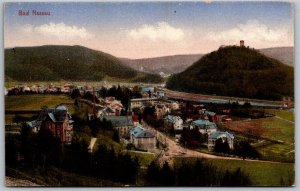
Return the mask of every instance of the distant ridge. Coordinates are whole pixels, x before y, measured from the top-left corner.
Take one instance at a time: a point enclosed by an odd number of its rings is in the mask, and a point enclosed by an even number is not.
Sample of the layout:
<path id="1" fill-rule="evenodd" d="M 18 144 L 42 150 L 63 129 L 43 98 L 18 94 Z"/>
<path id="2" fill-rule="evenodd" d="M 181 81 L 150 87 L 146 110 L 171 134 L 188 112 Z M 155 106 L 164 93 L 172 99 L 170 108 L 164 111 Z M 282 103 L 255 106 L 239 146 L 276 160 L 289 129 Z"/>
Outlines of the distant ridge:
<path id="1" fill-rule="evenodd" d="M 120 58 L 126 65 L 137 70 L 143 69 L 143 71 L 158 74 L 162 72 L 166 74 L 171 74 L 178 73 L 183 71 L 193 64 L 193 63 L 197 61 L 206 54 L 191 54 L 189 55 L 178 55 L 166 56 L 150 58 L 138 59 L 134 59 Z M 267 56 L 278 60 L 285 64 L 292 66 L 294 65 L 294 47 L 274 47 L 276 48 L 271 48 L 259 49 L 259 51 Z"/>
<path id="2" fill-rule="evenodd" d="M 178 73 L 184 70 L 202 57 L 205 54 L 191 54 L 189 55 L 180 55 L 166 56 L 150 58 L 138 59 L 131 59 L 121 58 L 122 61 L 128 66 L 137 70 L 158 74 L 162 72 L 167 74 Z"/>
<path id="3" fill-rule="evenodd" d="M 260 52 L 270 57 L 278 60 L 285 64 L 286 64 L 290 66 L 294 66 L 294 47 L 274 47 L 276 48 L 271 48 L 259 49 Z"/>
<path id="4" fill-rule="evenodd" d="M 163 81 L 158 75 L 149 74 L 137 71 L 125 65 L 117 58 L 109 54 L 99 51 L 94 50 L 81 46 L 70 46 L 44 45 L 46 46 L 26 47 L 20 47 L 5 49 L 5 78 L 7 79 L 19 81 L 46 81 L 73 80 L 86 81 L 99 81 L 106 77 L 110 77 L 128 80 L 131 81 L 152 82 L 154 83 Z"/>

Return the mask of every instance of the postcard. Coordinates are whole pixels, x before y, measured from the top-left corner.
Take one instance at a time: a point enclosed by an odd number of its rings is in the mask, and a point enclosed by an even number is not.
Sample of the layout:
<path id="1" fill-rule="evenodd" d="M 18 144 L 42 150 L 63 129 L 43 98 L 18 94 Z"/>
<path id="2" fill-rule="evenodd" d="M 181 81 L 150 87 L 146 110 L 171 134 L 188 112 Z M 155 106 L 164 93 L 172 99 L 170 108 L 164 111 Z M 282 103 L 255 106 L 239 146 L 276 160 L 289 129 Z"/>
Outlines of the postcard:
<path id="1" fill-rule="evenodd" d="M 294 2 L 236 1 L 232 2 L 212 1 L 168 2 L 4 2 L 5 138 L 5 183 L 7 187 L 214 187 L 291 187 L 295 185 L 294 45 Z"/>

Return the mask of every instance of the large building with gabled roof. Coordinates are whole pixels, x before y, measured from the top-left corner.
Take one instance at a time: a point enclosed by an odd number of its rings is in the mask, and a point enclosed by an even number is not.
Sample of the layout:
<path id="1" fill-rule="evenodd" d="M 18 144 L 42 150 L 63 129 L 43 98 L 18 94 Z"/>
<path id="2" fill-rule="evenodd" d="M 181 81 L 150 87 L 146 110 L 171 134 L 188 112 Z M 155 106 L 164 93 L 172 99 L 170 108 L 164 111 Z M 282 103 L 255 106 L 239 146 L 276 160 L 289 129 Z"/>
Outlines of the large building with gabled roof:
<path id="1" fill-rule="evenodd" d="M 63 143 L 67 144 L 71 144 L 73 131 L 73 122 L 74 122 L 71 117 L 66 106 L 64 105 L 59 105 L 55 108 L 44 108 L 39 115 L 37 119 L 33 121 L 27 122 L 27 125 L 32 128 L 33 132 L 37 133 L 40 129 L 45 128 L 49 129 L 53 134 L 54 136 L 59 138 Z"/>
<path id="2" fill-rule="evenodd" d="M 130 130 L 130 141 L 135 147 L 136 148 L 141 150 L 145 150 L 154 149 L 156 145 L 156 138 L 154 134 L 148 130 L 145 129 L 139 125 Z"/>

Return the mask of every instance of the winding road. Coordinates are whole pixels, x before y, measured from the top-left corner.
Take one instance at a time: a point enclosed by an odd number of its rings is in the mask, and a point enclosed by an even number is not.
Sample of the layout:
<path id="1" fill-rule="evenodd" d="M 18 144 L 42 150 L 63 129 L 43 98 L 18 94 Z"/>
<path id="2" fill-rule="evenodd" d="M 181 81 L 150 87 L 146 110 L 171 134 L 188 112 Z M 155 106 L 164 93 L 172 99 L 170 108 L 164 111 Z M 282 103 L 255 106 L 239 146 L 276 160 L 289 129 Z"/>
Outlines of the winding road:
<path id="1" fill-rule="evenodd" d="M 159 156 L 157 160 L 161 166 L 166 160 L 169 164 L 172 164 L 174 158 L 177 157 L 186 157 L 205 158 L 216 159 L 231 160 L 235 160 L 254 161 L 258 162 L 277 163 L 282 163 L 284 162 L 270 161 L 262 160 L 250 159 L 246 159 L 235 157 L 218 156 L 216 155 L 204 153 L 197 151 L 185 148 L 180 145 L 170 138 L 164 134 L 156 130 L 152 127 L 143 122 L 143 126 L 147 129 L 151 131 L 156 134 L 156 137 L 160 137 L 160 139 L 162 139 L 166 141 L 167 148 L 160 153 Z"/>

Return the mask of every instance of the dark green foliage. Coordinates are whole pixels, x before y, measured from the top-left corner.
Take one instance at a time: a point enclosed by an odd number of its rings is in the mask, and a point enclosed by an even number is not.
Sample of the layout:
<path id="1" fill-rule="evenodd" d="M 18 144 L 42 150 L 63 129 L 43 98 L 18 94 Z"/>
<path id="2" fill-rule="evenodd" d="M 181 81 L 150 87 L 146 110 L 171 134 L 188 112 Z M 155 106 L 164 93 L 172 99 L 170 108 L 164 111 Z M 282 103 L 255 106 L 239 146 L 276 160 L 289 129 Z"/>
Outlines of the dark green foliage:
<path id="1" fill-rule="evenodd" d="M 106 118 L 103 118 L 103 120 L 100 120 L 99 118 L 96 118 L 92 119 L 92 120 L 88 122 L 88 124 L 92 132 L 92 134 L 95 138 L 96 137 L 100 130 L 112 130 L 112 125 L 111 121 L 107 121 Z"/>
<path id="2" fill-rule="evenodd" d="M 72 99 L 76 99 L 81 97 L 81 95 L 80 90 L 76 88 L 77 89 L 72 89 L 71 94 L 70 92 L 70 96 Z"/>
<path id="3" fill-rule="evenodd" d="M 20 149 L 21 152 L 24 156 L 25 164 L 28 165 L 35 164 L 36 152 L 37 151 L 36 146 L 36 134 L 33 133 L 31 127 L 30 127 L 24 123 L 23 122 L 20 137 L 21 146 Z"/>
<path id="4" fill-rule="evenodd" d="M 294 96 L 294 72 L 293 68 L 283 64 L 277 60 L 267 57 L 255 50 L 233 46 L 227 46 L 206 55 L 183 72 L 175 75 L 171 76 L 167 83 L 167 87 L 175 90 L 208 94 L 215 94 L 219 95 L 251 98 L 264 99 L 274 99 L 279 100 L 283 96 Z"/>
<path id="5" fill-rule="evenodd" d="M 64 158 L 63 165 L 64 168 L 72 172 L 88 174 L 91 170 L 90 162 L 91 158 L 90 153 L 88 153 L 88 143 L 86 142 L 82 139 L 74 137 L 72 140 L 72 142 L 71 146 L 65 148 Z"/>
<path id="6" fill-rule="evenodd" d="M 62 148 L 62 144 L 59 139 L 60 138 L 54 137 L 54 136 L 50 130 L 45 128 L 42 128 L 36 135 L 36 144 L 37 154 L 36 152 L 38 163 L 44 167 L 53 165 L 60 166 L 62 162 L 62 157 L 63 153 Z"/>
<path id="7" fill-rule="evenodd" d="M 138 72 L 126 66 L 117 58 L 111 55 L 80 46 L 41 46 L 37 47 L 16 47 L 14 52 L 11 48 L 5 50 L 5 74 L 7 78 L 19 81 L 37 81 L 70 80 L 78 80 L 101 81 L 106 76 L 107 76 L 125 79 L 134 79 L 139 82 L 147 82 L 148 79 L 150 82 L 161 81 L 161 79 L 158 75 L 154 76 L 149 74 Z M 137 78 L 134 78 L 138 76 L 142 76 Z"/>
<path id="8" fill-rule="evenodd" d="M 144 75 L 139 76 L 133 79 L 132 82 L 138 82 L 153 83 L 162 83 L 163 81 L 163 80 L 160 76 L 156 74 L 144 73 Z"/>
<path id="9" fill-rule="evenodd" d="M 13 167 L 23 167 L 27 169 L 34 169 L 39 168 L 46 170 L 54 167 L 59 169 L 57 170 L 64 170 L 86 176 L 92 176 L 104 179 L 108 179 L 117 182 L 129 183 L 131 184 L 135 183 L 137 177 L 140 164 L 137 158 L 132 158 L 129 154 L 115 153 L 114 148 L 108 149 L 104 145 L 100 145 L 98 150 L 94 153 L 89 153 L 88 148 L 88 143 L 83 140 L 82 138 L 74 136 L 71 145 L 63 145 L 58 138 L 54 137 L 50 130 L 46 129 L 41 129 L 37 134 L 32 132 L 28 126 L 24 125 L 22 129 L 21 135 L 9 136 L 6 140 L 6 165 Z M 19 152 L 24 157 L 24 161 L 18 161 L 17 158 Z M 73 186 L 77 184 L 75 182 Z"/>
<path id="10" fill-rule="evenodd" d="M 224 142 L 222 138 L 218 138 L 215 143 L 214 152 L 223 153 L 228 153 L 230 152 L 230 148 L 228 143 L 226 139 Z"/>
<path id="11" fill-rule="evenodd" d="M 163 186 L 171 186 L 175 184 L 175 176 L 174 172 L 170 167 L 168 163 L 169 162 L 165 162 L 163 165 L 161 175 L 162 182 Z"/>
<path id="12" fill-rule="evenodd" d="M 174 186 L 175 184 L 175 174 L 173 170 L 172 170 L 167 162 L 164 163 L 162 168 L 156 165 L 154 161 L 152 161 L 148 167 L 147 173 L 146 177 L 151 186 Z"/>
<path id="13" fill-rule="evenodd" d="M 148 167 L 147 174 L 146 173 L 146 178 L 152 187 L 153 186 L 157 186 L 159 185 L 160 177 L 160 168 L 156 165 L 154 161 L 152 161 Z"/>
<path id="14" fill-rule="evenodd" d="M 116 130 L 113 131 L 113 135 L 112 139 L 116 142 L 120 142 L 120 139 L 119 132 Z"/>
<path id="15" fill-rule="evenodd" d="M 145 107 L 143 111 L 142 117 L 145 122 L 149 124 L 153 124 L 152 123 L 155 119 L 154 115 L 155 111 L 155 108 L 153 107 Z"/>
<path id="16" fill-rule="evenodd" d="M 5 138 L 5 164 L 9 165 L 14 166 L 17 164 L 17 156 L 20 150 L 21 145 L 20 142 L 19 135 L 11 134 L 13 135 L 7 135 Z"/>
<path id="17" fill-rule="evenodd" d="M 93 96 L 93 93 L 89 92 L 85 92 L 84 96 L 83 94 L 83 99 L 86 99 L 92 102 L 96 101 L 94 102 L 96 103 L 100 103 L 99 99 L 95 96 L 97 95 Z"/>
<path id="18" fill-rule="evenodd" d="M 237 187 L 250 186 L 251 184 L 251 182 L 249 176 L 242 173 L 240 168 L 239 168 L 233 172 L 228 172 L 230 171 L 226 170 L 225 174 L 224 174 L 220 184 L 223 186 L 232 187 L 234 187 L 239 186 Z"/>
<path id="19" fill-rule="evenodd" d="M 209 163 L 208 163 L 203 160 L 197 160 L 196 162 L 190 163 L 184 163 L 179 166 L 177 171 L 178 173 L 178 185 L 181 186 L 219 186 L 220 182 L 219 181 L 221 174 L 221 172 L 218 172 L 216 168 Z"/>
<path id="20" fill-rule="evenodd" d="M 54 137 L 51 131 L 47 129 L 42 129 L 37 133 L 33 133 L 31 128 L 24 123 L 22 126 L 21 133 L 17 140 L 14 140 L 21 143 L 18 147 L 15 146 L 13 147 L 18 149 L 17 152 L 24 158 L 23 165 L 29 167 L 40 166 L 43 168 L 45 168 L 52 165 L 61 166 L 63 158 L 63 149 L 62 144 L 58 138 Z"/>
<path id="21" fill-rule="evenodd" d="M 260 156 L 259 152 L 246 141 L 238 141 L 240 142 L 236 142 L 234 148 L 234 154 L 238 156 L 240 156 L 244 158 L 248 157 L 251 158 L 259 158 Z"/>
<path id="22" fill-rule="evenodd" d="M 183 162 L 174 166 L 174 171 L 169 167 L 168 163 L 165 163 L 162 168 L 158 166 L 153 162 L 148 166 L 146 178 L 150 186 L 212 186 L 251 186 L 251 182 L 248 175 L 244 174 L 239 168 L 232 172 L 227 170 L 225 171 L 220 170 L 207 161 L 203 159 L 198 159 L 193 162 Z"/>
<path id="23" fill-rule="evenodd" d="M 201 143 L 203 143 L 207 142 L 207 136 L 201 133 L 200 133 L 198 128 L 194 128 L 190 130 L 191 129 L 185 128 L 184 128 L 181 134 L 180 143 L 185 146 L 189 147 L 193 147 L 194 148 L 199 147 Z"/>
<path id="24" fill-rule="evenodd" d="M 99 149 L 94 153 L 92 162 L 93 170 L 93 174 L 99 178 L 110 179 L 115 181 L 120 182 L 134 183 L 137 177 L 139 166 L 139 162 L 136 158 L 132 159 L 130 155 L 126 154 L 116 154 L 114 150 L 115 149 L 108 150 L 104 145 L 100 145 Z"/>
<path id="25" fill-rule="evenodd" d="M 119 84 L 118 87 L 114 86 L 108 89 L 104 87 L 103 87 L 98 91 L 98 95 L 99 93 L 100 97 L 105 98 L 110 96 L 114 97 L 118 100 L 120 100 L 122 104 L 125 108 L 125 109 L 122 114 L 125 115 L 127 114 L 128 109 L 129 105 L 129 101 L 132 97 L 132 92 L 129 88 L 125 87 L 121 88 Z"/>

